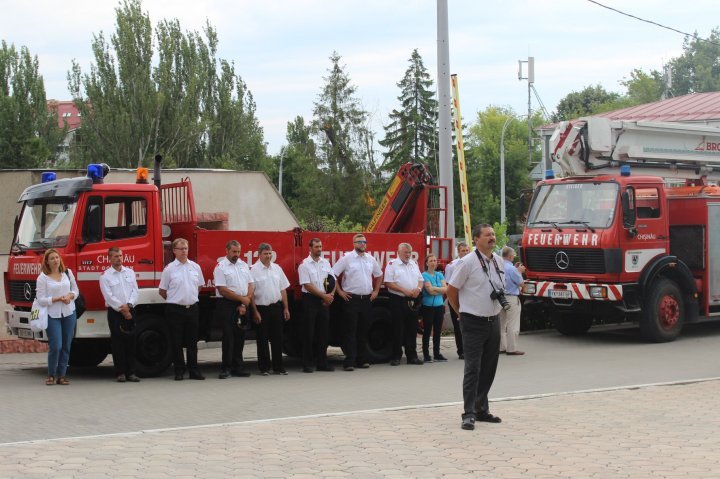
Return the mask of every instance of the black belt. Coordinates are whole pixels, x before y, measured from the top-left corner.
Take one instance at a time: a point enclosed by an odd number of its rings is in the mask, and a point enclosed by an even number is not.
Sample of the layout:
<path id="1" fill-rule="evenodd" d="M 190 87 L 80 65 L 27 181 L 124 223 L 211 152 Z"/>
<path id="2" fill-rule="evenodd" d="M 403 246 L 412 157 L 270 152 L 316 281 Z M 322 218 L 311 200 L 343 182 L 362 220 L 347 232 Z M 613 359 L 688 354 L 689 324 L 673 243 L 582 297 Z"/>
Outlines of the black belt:
<path id="1" fill-rule="evenodd" d="M 256 304 L 256 306 L 261 307 L 269 307 L 282 306 L 282 301 L 277 301 L 277 302 L 269 304 L 270 305 L 262 305 Z"/>
<path id="2" fill-rule="evenodd" d="M 495 321 L 498 317 L 497 315 L 493 316 L 478 316 L 463 312 L 460 316 L 466 316 L 470 318 L 475 320 L 491 322 Z"/>
<path id="3" fill-rule="evenodd" d="M 355 299 L 363 301 L 368 300 L 370 300 L 371 296 L 372 295 L 359 295 L 351 293 L 348 293 L 352 296 L 350 298 L 351 300 Z"/>
<path id="4" fill-rule="evenodd" d="M 167 306 L 177 307 L 178 308 L 189 309 L 197 305 L 197 303 L 190 305 L 185 305 L 170 303 L 168 303 Z"/>

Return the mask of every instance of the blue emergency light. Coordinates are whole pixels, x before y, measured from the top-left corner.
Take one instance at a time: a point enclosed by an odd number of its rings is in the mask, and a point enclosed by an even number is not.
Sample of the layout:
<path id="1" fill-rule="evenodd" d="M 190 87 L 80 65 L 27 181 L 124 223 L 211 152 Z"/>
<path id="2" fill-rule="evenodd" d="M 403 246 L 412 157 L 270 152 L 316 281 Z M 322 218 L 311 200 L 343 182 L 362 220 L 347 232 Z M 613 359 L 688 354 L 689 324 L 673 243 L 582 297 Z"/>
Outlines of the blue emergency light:
<path id="1" fill-rule="evenodd" d="M 109 167 L 105 164 L 89 164 L 87 168 L 87 176 L 92 179 L 93 183 L 103 183 L 103 180 L 109 171 Z"/>
<path id="2" fill-rule="evenodd" d="M 54 172 L 42 172 L 41 175 L 41 183 L 44 183 L 57 180 L 56 179 L 56 173 Z"/>
<path id="3" fill-rule="evenodd" d="M 620 172 L 621 176 L 627 177 L 631 175 L 631 170 L 630 165 L 622 165 L 620 168 Z"/>
<path id="4" fill-rule="evenodd" d="M 547 169 L 545 173 L 545 179 L 554 179 L 555 177 L 554 170 L 552 169 Z"/>

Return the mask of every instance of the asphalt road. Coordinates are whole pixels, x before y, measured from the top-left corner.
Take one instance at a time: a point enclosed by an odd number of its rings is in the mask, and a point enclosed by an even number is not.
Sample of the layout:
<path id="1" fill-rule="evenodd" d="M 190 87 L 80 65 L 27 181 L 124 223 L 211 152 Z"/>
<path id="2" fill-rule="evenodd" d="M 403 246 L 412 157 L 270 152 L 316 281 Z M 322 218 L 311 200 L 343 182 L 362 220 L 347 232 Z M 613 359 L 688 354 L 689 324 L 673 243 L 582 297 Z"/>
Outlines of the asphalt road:
<path id="1" fill-rule="evenodd" d="M 97 368 L 72 371 L 70 386 L 43 386 L 45 354 L 0 354 L 0 444 L 43 439 L 84 436 L 340 412 L 432 404 L 458 403 L 458 419 L 460 415 L 461 387 L 463 362 L 457 359 L 452 341 L 449 337 L 443 344 L 443 353 L 450 361 L 416 366 L 375 365 L 367 370 L 301 373 L 298 360 L 286 359 L 287 376 L 216 379 L 220 349 L 201 350 L 200 358 L 207 381 L 173 381 L 171 376 L 143 380 L 137 384 L 114 382 L 111 364 L 108 360 Z M 607 328 L 592 330 L 587 336 L 571 338 L 550 332 L 521 335 L 520 346 L 527 354 L 523 356 L 502 356 L 494 386 L 490 393 L 491 399 L 716 377 L 720 376 L 720 326 L 720 322 L 688 326 L 681 337 L 673 343 L 648 344 L 641 341 L 636 328 Z M 254 346 L 248 345 L 246 353 L 254 372 Z M 331 348 L 332 364 L 340 366 L 339 350 Z"/>

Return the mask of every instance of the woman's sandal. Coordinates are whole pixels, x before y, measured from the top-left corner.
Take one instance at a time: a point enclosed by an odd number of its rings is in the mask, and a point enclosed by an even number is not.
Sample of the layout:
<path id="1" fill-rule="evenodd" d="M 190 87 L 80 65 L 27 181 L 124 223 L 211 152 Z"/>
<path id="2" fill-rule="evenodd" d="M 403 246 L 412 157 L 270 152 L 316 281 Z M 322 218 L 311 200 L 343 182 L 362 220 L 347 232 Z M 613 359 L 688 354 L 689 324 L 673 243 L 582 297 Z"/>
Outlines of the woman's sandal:
<path id="1" fill-rule="evenodd" d="M 55 378 L 52 376 L 48 376 L 45 382 L 45 385 L 49 385 L 48 386 L 56 384 L 55 383 Z"/>
<path id="2" fill-rule="evenodd" d="M 57 380 L 57 384 L 60 385 L 68 385 L 70 384 L 69 380 L 65 377 L 59 377 Z"/>

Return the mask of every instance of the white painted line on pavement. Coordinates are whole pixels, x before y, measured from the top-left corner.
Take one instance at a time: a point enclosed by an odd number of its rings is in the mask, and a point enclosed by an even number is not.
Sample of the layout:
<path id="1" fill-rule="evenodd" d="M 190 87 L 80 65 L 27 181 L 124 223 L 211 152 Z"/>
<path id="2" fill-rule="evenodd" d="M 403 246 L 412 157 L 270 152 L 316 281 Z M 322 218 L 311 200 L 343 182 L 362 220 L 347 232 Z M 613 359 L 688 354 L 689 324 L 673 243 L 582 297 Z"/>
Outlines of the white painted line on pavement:
<path id="1" fill-rule="evenodd" d="M 418 409 L 426 409 L 462 405 L 462 401 L 401 406 L 362 410 L 358 410 L 285 417 L 260 419 L 199 425 L 152 429 L 115 433 L 80 436 L 73 436 L 57 438 L 0 443 L 0 447 L 8 447 L 21 445 L 40 444 L 59 441 L 122 437 L 131 437 L 146 434 L 151 434 L 208 428 L 260 424 L 280 421 L 332 417 L 377 413 Z M 500 402 L 526 400 L 560 396 L 607 392 L 622 390 L 629 390 L 652 387 L 693 384 L 720 380 L 720 376 L 696 379 L 609 387 L 570 391 L 566 391 L 518 396 L 490 399 L 489 402 Z"/>

